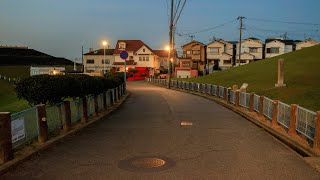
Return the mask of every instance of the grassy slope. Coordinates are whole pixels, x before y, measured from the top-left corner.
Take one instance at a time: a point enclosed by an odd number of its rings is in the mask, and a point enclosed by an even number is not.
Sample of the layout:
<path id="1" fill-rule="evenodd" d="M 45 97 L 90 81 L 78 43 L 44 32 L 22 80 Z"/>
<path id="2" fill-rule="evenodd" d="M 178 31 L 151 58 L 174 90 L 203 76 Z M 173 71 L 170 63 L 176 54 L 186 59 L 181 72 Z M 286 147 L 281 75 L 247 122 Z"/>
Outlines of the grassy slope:
<path id="1" fill-rule="evenodd" d="M 320 110 L 320 45 L 308 48 L 283 55 L 277 57 L 255 62 L 247 65 L 242 66 L 219 72 L 198 78 L 188 79 L 183 80 L 189 81 L 214 84 L 231 87 L 234 83 L 240 86 L 244 83 L 249 83 L 248 92 L 255 92 L 260 95 L 264 95 L 273 99 L 278 99 L 288 104 L 295 103 L 314 111 Z M 281 58 L 285 59 L 285 82 L 288 86 L 285 88 L 275 88 L 274 86 L 277 81 L 277 60 Z"/>
<path id="2" fill-rule="evenodd" d="M 30 106 L 27 101 L 21 100 L 20 100 L 16 97 L 16 93 L 15 93 L 13 84 L 3 80 L 0 80 L 0 112 L 9 112 L 14 113 L 25 109 L 30 108 Z"/>

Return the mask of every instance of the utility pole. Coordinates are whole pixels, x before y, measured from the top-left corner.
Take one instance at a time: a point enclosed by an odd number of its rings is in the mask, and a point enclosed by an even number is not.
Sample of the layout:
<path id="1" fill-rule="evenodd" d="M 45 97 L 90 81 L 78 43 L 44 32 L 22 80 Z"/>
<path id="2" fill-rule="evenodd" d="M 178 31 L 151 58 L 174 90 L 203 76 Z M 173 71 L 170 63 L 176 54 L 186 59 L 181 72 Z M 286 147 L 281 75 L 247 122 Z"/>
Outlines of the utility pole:
<path id="1" fill-rule="evenodd" d="M 83 44 L 82 47 L 82 61 L 83 73 L 84 71 L 84 64 L 83 53 L 84 55 L 83 50 Z"/>
<path id="2" fill-rule="evenodd" d="M 189 36 L 191 41 L 193 41 L 195 37 L 194 35 L 191 35 Z"/>
<path id="3" fill-rule="evenodd" d="M 289 33 L 285 32 L 283 37 L 285 41 L 286 39 L 287 41 L 287 34 Z"/>
<path id="4" fill-rule="evenodd" d="M 170 30 L 169 34 L 169 38 L 170 48 L 168 59 L 168 78 L 169 84 L 168 82 L 168 87 L 170 90 L 171 82 L 171 54 L 173 50 L 173 21 L 174 5 L 174 0 L 171 0 L 171 10 L 170 21 L 170 25 L 169 30 Z"/>
<path id="5" fill-rule="evenodd" d="M 240 16 L 236 19 L 240 20 L 240 34 L 239 49 L 239 65 L 240 67 L 241 57 L 241 49 L 242 41 L 241 43 L 242 39 L 242 35 L 243 25 L 243 21 L 244 17 L 242 16 Z M 236 65 L 236 62 L 235 63 Z"/>

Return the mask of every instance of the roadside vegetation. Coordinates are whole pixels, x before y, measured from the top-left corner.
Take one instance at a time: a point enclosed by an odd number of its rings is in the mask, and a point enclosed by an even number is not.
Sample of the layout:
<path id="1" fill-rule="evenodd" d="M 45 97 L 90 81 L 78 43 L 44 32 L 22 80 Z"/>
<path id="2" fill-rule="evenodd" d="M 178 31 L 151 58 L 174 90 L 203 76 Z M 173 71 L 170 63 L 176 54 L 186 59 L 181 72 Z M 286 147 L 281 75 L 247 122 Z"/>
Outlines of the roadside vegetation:
<path id="1" fill-rule="evenodd" d="M 266 96 L 273 99 L 277 99 L 288 104 L 294 103 L 314 111 L 320 110 L 320 45 L 315 46 L 272 58 L 259 61 L 238 67 L 233 68 L 197 78 L 185 79 L 176 79 L 180 80 L 193 82 L 206 83 L 225 86 L 226 87 L 230 87 L 235 84 L 240 87 L 244 82 L 249 84 L 247 92 L 254 92 L 257 94 Z M 275 84 L 277 83 L 277 63 L 280 58 L 285 59 L 284 76 L 284 80 L 287 87 L 279 88 L 275 88 Z"/>

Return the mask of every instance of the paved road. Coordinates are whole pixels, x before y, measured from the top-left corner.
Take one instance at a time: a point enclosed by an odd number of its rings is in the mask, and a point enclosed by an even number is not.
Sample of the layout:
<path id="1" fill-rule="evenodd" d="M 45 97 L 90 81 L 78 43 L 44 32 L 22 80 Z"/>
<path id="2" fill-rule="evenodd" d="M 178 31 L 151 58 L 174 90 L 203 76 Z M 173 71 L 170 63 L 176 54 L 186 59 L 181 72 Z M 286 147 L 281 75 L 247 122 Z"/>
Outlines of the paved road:
<path id="1" fill-rule="evenodd" d="M 200 97 L 145 84 L 141 82 L 135 82 L 128 85 L 132 94 L 118 111 L 96 124 L 91 126 L 46 152 L 22 164 L 14 170 L 5 175 L 3 179 L 118 179 L 220 179 L 320 179 L 320 175 L 306 164 L 302 159 L 280 142 L 242 117 L 211 101 Z M 169 169 L 157 172 L 133 172 L 118 168 L 119 161 L 137 156 L 147 156 L 154 155 L 171 159 L 175 164 Z M 193 126 L 181 127 L 181 121 L 192 122 Z"/>

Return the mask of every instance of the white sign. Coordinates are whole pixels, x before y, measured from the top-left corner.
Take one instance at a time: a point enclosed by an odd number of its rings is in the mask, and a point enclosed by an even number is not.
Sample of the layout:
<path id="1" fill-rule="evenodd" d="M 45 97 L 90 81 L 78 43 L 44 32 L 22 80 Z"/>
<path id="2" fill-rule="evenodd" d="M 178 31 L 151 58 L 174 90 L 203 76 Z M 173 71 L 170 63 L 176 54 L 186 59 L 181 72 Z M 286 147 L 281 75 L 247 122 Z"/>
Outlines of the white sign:
<path id="1" fill-rule="evenodd" d="M 20 140 L 25 138 L 25 133 L 24 118 L 19 118 L 21 119 L 17 119 L 13 121 L 11 121 L 11 127 L 12 139 L 12 143 L 14 143 Z"/>

